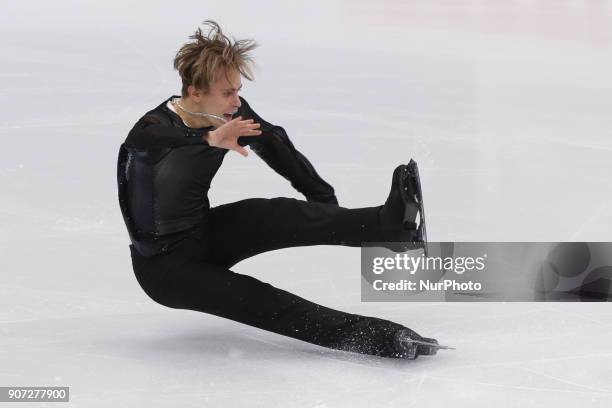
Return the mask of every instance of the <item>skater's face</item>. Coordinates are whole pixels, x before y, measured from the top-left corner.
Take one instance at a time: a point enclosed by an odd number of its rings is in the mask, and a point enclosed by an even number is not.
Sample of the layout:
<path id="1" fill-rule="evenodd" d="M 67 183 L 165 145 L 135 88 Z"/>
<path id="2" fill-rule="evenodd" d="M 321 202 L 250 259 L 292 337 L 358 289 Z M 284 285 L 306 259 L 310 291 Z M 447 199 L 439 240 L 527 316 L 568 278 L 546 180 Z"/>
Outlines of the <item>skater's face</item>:
<path id="1" fill-rule="evenodd" d="M 240 108 L 241 104 L 238 94 L 242 87 L 240 73 L 236 70 L 230 70 L 226 72 L 219 70 L 216 75 L 216 79 L 211 85 L 209 91 L 205 93 L 191 86 L 189 88 L 190 99 L 197 105 L 199 111 L 224 116 L 226 120 L 231 120 L 232 115 Z M 213 125 L 218 125 L 218 123 L 210 123 Z M 212 121 L 217 122 L 213 119 Z"/>

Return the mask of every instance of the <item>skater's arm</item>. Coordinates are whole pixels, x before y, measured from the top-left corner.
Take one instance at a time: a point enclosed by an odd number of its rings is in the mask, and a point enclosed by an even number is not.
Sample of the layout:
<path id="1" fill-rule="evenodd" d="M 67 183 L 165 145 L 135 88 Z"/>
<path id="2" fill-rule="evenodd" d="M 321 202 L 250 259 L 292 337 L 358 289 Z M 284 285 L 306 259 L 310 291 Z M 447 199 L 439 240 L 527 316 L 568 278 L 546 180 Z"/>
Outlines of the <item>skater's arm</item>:
<path id="1" fill-rule="evenodd" d="M 209 130 L 201 130 L 191 129 L 187 130 L 163 124 L 156 117 L 149 115 L 144 115 L 136 124 L 129 133 L 126 141 L 126 145 L 137 149 L 158 148 L 171 148 L 189 145 L 198 145 L 207 144 L 206 137 Z"/>
<path id="2" fill-rule="evenodd" d="M 245 100 L 241 97 L 241 104 L 240 113 L 243 119 L 252 118 L 261 125 L 262 135 L 255 137 L 241 137 L 238 142 L 242 147 L 247 145 L 274 170 L 288 180 L 294 188 L 305 196 L 308 201 L 338 204 L 333 187 L 321 178 L 307 158 L 296 149 L 283 128 L 268 123 L 253 111 Z"/>

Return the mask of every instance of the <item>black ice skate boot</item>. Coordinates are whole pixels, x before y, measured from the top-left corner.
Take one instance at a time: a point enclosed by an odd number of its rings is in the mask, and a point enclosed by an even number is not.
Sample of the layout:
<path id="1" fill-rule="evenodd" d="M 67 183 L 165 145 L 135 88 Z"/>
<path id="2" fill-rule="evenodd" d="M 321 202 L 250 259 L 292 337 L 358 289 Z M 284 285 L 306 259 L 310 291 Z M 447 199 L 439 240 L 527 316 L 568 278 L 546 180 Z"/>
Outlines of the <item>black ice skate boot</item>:
<path id="1" fill-rule="evenodd" d="M 411 159 L 408 165 L 401 165 L 396 168 L 393 174 L 391 189 L 388 197 L 379 214 L 385 240 L 389 243 L 393 242 L 398 244 L 390 244 L 386 247 L 396 252 L 403 252 L 410 249 L 423 248 L 427 257 L 427 243 L 425 218 L 422 193 L 417 163 Z M 419 225 L 416 224 L 417 212 L 419 216 Z"/>
<path id="2" fill-rule="evenodd" d="M 420 355 L 435 355 L 439 349 L 454 349 L 451 347 L 439 345 L 437 340 L 430 338 L 426 338 L 422 337 L 415 332 L 407 328 L 398 331 L 395 337 L 395 345 L 397 352 L 396 357 L 399 358 L 409 359 L 411 360 L 415 359 Z"/>

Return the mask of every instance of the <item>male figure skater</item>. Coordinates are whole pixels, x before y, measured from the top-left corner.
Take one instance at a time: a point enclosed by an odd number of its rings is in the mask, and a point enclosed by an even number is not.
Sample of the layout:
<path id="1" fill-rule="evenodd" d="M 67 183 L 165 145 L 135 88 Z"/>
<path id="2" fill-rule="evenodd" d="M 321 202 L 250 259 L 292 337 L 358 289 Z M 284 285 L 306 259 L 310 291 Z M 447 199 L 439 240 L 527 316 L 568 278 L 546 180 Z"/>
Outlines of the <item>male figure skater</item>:
<path id="1" fill-rule="evenodd" d="M 118 164 L 119 201 L 131 241 L 130 247 L 134 272 L 141 287 L 156 302 L 172 308 L 201 311 L 326 347 L 378 356 L 413 359 L 420 355 L 434 355 L 438 349 L 436 340 L 423 338 L 413 331 L 399 324 L 381 319 L 342 312 L 319 305 L 251 277 L 233 272 L 230 268 L 243 259 L 274 249 L 323 244 L 359 247 L 362 242 L 417 242 L 422 240 L 422 225 L 416 224 L 419 207 L 414 163 L 398 166 L 393 175 L 391 191 L 383 206 L 351 209 L 340 207 L 333 188 L 321 178 L 312 165 L 293 145 L 283 128 L 263 120 L 239 94 L 242 77 L 252 80 L 250 51 L 257 46 L 252 40 L 231 41 L 214 21 L 207 20 L 208 33 L 197 30 L 175 55 L 174 64 L 182 80 L 182 96 L 172 96 L 138 120 L 120 149 Z M 289 198 L 252 198 L 211 208 L 207 196 L 211 182 L 229 149 L 247 156 L 247 145 L 273 169 L 288 180 L 294 188 L 305 196 L 306 201 Z"/>

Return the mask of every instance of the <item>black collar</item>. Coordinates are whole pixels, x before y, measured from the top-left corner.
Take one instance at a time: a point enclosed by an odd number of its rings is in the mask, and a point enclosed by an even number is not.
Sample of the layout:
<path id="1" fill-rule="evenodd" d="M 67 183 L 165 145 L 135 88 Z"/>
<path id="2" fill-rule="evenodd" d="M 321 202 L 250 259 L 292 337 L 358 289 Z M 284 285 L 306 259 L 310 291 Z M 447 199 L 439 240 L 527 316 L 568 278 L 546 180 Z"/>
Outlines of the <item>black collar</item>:
<path id="1" fill-rule="evenodd" d="M 191 128 L 185 125 L 181 117 L 176 113 L 167 107 L 167 102 L 168 102 L 175 98 L 181 98 L 177 95 L 173 95 L 167 99 L 160 105 L 158 107 L 166 113 L 171 118 L 175 125 L 177 125 L 186 129 L 199 130 L 208 131 L 214 129 L 214 126 L 211 126 L 199 128 Z"/>

